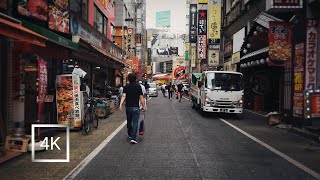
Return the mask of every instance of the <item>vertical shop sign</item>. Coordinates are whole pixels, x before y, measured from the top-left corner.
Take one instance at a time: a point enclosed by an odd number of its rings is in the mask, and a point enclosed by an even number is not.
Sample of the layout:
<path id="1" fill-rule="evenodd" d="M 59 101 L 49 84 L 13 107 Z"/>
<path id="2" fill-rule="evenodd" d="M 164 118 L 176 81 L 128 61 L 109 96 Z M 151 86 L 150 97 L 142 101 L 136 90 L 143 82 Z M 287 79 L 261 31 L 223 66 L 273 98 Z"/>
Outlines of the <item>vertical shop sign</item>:
<path id="1" fill-rule="evenodd" d="M 208 49 L 208 66 L 219 66 L 219 49 Z"/>
<path id="2" fill-rule="evenodd" d="M 48 11 L 49 9 L 48 15 L 49 19 L 48 20 L 48 25 L 49 29 L 69 34 L 69 1 L 64 0 L 49 0 L 48 3 Z"/>
<path id="3" fill-rule="evenodd" d="M 139 58 L 138 57 L 134 57 L 133 60 L 132 65 L 133 63 L 133 67 L 132 68 L 134 72 L 138 72 L 139 70 Z"/>
<path id="4" fill-rule="evenodd" d="M 206 35 L 199 35 L 198 38 L 198 59 L 201 60 L 206 59 L 206 47 L 207 49 L 206 45 L 207 47 L 206 42 Z"/>
<path id="5" fill-rule="evenodd" d="M 305 89 L 308 90 L 314 90 L 316 87 L 316 80 L 317 74 L 316 74 L 318 50 L 318 23 L 317 19 L 307 19 L 306 42 L 306 70 Z"/>
<path id="6" fill-rule="evenodd" d="M 278 9 L 285 8 L 287 9 L 292 8 L 303 8 L 303 0 L 271 0 L 271 8 L 280 8 Z"/>
<path id="7" fill-rule="evenodd" d="M 191 47 L 191 67 L 196 67 L 196 47 Z"/>
<path id="8" fill-rule="evenodd" d="M 81 116 L 80 99 L 80 79 L 78 75 L 73 75 L 73 92 L 74 98 L 73 96 L 74 102 L 74 120 L 73 124 L 76 128 L 77 127 L 81 126 Z"/>
<path id="9" fill-rule="evenodd" d="M 291 63 L 291 53 L 292 43 L 291 41 L 292 31 L 290 23 L 286 22 L 269 22 L 269 32 L 268 36 L 269 40 L 269 60 L 270 58 L 269 64 L 273 66 L 285 66 Z"/>
<path id="10" fill-rule="evenodd" d="M 320 93 L 313 93 L 311 94 L 310 94 L 311 110 L 311 118 L 319 118 L 320 116 Z"/>
<path id="11" fill-rule="evenodd" d="M 304 43 L 300 43 L 295 46 L 295 50 L 294 69 L 294 88 L 293 107 L 293 115 L 299 117 L 303 117 L 303 112 L 304 103 L 303 99 L 304 99 L 303 95 L 304 87 L 304 72 L 305 57 L 304 53 L 305 51 L 304 47 Z"/>
<path id="12" fill-rule="evenodd" d="M 207 10 L 199 10 L 198 17 L 198 35 L 207 35 Z"/>
<path id="13" fill-rule="evenodd" d="M 47 82 L 47 70 L 46 63 L 43 59 L 39 58 L 38 59 L 38 94 L 38 120 L 42 119 L 41 118 L 41 114 L 43 110 L 45 97 L 46 96 Z"/>
<path id="14" fill-rule="evenodd" d="M 221 20 L 221 0 L 210 0 L 209 2 L 208 21 L 208 35 L 209 43 L 212 44 L 210 43 L 220 42 L 220 38 Z"/>
<path id="15" fill-rule="evenodd" d="M 198 42 L 197 41 L 197 4 L 190 4 L 190 8 L 189 25 L 189 42 L 194 43 Z"/>

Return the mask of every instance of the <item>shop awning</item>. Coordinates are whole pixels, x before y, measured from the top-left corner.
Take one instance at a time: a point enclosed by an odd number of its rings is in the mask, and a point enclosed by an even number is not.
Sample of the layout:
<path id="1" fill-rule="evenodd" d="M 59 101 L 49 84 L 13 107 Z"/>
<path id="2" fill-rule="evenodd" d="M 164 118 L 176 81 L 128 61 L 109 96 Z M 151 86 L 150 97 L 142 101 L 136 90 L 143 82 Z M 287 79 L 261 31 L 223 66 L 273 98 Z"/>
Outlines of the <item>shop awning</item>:
<path id="1" fill-rule="evenodd" d="M 272 21 L 277 21 L 279 22 L 284 21 L 271 15 L 264 12 L 262 12 L 254 21 L 260 25 L 268 29 L 269 29 L 269 22 Z"/>
<path id="2" fill-rule="evenodd" d="M 123 61 L 115 57 L 114 57 L 103 50 L 91 44 L 92 47 L 99 52 L 104 55 L 114 60 L 115 61 L 120 63 L 126 66 L 126 67 L 130 66 Z"/>
<path id="3" fill-rule="evenodd" d="M 0 18 L 0 34 L 11 38 L 23 41 L 36 45 L 44 47 L 46 46 L 45 43 L 47 39 L 47 38 L 44 37 L 24 27 L 19 24 Z"/>
<path id="4" fill-rule="evenodd" d="M 267 47 L 260 49 L 247 54 L 243 56 L 240 60 L 241 61 L 248 58 L 261 54 L 265 52 L 268 52 L 269 48 L 270 47 Z"/>
<path id="5" fill-rule="evenodd" d="M 57 34 L 40 26 L 34 24 L 26 21 L 22 20 L 22 26 L 23 26 L 45 37 L 49 39 L 48 40 L 52 42 L 60 45 L 74 50 L 78 50 L 79 49 L 79 45 L 76 43 L 72 42 L 72 41 Z"/>
<path id="6" fill-rule="evenodd" d="M 154 80 L 167 79 L 171 79 L 172 77 L 172 75 L 170 74 L 157 74 L 152 77 Z"/>
<path id="7" fill-rule="evenodd" d="M 201 78 L 202 74 L 200 73 L 192 73 L 192 77 L 191 81 L 192 79 L 192 84 L 196 84 L 196 81 L 201 81 Z"/>

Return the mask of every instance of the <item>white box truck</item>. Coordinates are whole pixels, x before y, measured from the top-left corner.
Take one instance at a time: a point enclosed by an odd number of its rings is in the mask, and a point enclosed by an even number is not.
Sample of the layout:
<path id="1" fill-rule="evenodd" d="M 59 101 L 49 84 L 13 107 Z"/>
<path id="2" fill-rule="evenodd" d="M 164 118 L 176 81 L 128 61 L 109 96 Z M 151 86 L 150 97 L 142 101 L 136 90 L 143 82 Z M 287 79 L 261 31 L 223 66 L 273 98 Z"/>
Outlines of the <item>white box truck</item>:
<path id="1" fill-rule="evenodd" d="M 242 77 L 243 77 L 242 73 L 237 72 L 221 71 L 205 71 L 201 73 L 192 73 L 192 85 L 190 89 L 191 99 L 193 108 L 198 108 L 205 112 L 228 113 L 241 114 L 243 111 L 243 94 Z"/>

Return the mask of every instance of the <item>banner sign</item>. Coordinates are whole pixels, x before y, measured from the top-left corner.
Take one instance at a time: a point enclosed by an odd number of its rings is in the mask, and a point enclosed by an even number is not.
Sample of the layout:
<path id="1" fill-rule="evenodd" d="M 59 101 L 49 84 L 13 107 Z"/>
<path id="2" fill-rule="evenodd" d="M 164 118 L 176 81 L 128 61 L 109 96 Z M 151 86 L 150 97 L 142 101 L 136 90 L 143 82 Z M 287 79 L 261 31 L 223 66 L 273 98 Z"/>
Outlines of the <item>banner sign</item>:
<path id="1" fill-rule="evenodd" d="M 186 42 L 185 45 L 185 51 L 189 52 L 190 48 L 190 43 Z"/>
<path id="2" fill-rule="evenodd" d="M 198 13 L 199 11 L 198 16 L 198 35 L 207 35 L 207 10 L 199 10 Z"/>
<path id="3" fill-rule="evenodd" d="M 191 67 L 196 67 L 196 47 L 191 47 Z"/>
<path id="4" fill-rule="evenodd" d="M 317 60 L 318 54 L 318 23 L 317 19 L 307 19 L 306 42 L 306 70 L 305 89 L 308 90 L 314 90 L 316 87 L 316 83 L 317 73 L 316 75 L 317 69 L 317 64 L 318 58 Z"/>
<path id="5" fill-rule="evenodd" d="M 134 57 L 132 63 L 132 67 L 133 65 L 132 70 L 135 72 L 139 72 L 139 61 L 138 57 Z"/>
<path id="6" fill-rule="evenodd" d="M 47 86 L 47 68 L 46 66 L 47 62 L 40 58 L 38 58 L 38 79 L 39 77 L 38 86 L 38 99 L 37 97 L 38 103 L 38 120 L 41 120 L 41 116 L 44 106 L 44 102 L 46 94 Z"/>
<path id="7" fill-rule="evenodd" d="M 213 1 L 210 5 L 209 3 L 208 20 L 208 39 L 220 39 L 221 20 L 221 2 L 214 0 Z M 214 40 L 211 40 L 208 42 L 212 41 L 216 41 Z"/>
<path id="8" fill-rule="evenodd" d="M 304 53 L 305 51 L 304 47 L 304 43 L 299 43 L 301 44 L 296 44 L 295 49 L 294 69 L 294 88 L 293 107 L 293 115 L 299 117 L 303 117 L 303 109 L 304 103 L 303 99 L 304 99 L 303 93 L 304 89 L 304 72 L 305 57 Z"/>
<path id="9" fill-rule="evenodd" d="M 303 0 L 271 0 L 271 8 L 284 8 L 288 9 L 289 8 L 303 8 Z"/>
<path id="10" fill-rule="evenodd" d="M 313 118 L 320 117 L 320 93 L 312 93 L 311 95 L 310 93 L 311 111 L 311 118 Z"/>
<path id="11" fill-rule="evenodd" d="M 208 66 L 219 66 L 219 49 L 208 49 Z"/>
<path id="12" fill-rule="evenodd" d="M 207 47 L 206 42 L 206 35 L 199 35 L 198 38 L 198 60 L 201 60 L 206 59 L 206 47 L 207 49 L 206 45 Z"/>
<path id="13" fill-rule="evenodd" d="M 198 42 L 197 41 L 197 4 L 190 4 L 190 8 L 189 25 L 189 42 L 194 43 Z"/>
<path id="14" fill-rule="evenodd" d="M 287 22 L 269 22 L 269 32 L 268 36 L 269 40 L 269 64 L 273 66 L 285 66 L 291 63 L 291 53 L 292 43 L 291 39 L 292 33 L 291 25 Z"/>

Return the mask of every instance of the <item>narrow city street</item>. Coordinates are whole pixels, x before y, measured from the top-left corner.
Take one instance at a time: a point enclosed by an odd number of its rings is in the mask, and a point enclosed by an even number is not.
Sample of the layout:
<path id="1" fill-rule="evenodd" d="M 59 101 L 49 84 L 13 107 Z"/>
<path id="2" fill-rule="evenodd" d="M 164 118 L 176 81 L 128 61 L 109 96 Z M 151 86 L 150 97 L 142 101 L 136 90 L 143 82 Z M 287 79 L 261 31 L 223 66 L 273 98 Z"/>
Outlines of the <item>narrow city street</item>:
<path id="1" fill-rule="evenodd" d="M 246 119 L 239 120 L 232 117 L 222 117 L 211 115 L 204 116 L 195 110 L 191 108 L 191 103 L 184 98 L 180 104 L 176 99 L 170 100 L 161 96 L 152 98 L 148 102 L 148 110 L 146 113 L 146 128 L 145 135 L 140 137 L 137 144 L 133 145 L 129 143 L 125 126 L 104 146 L 98 146 L 102 150 L 91 154 L 71 172 L 66 177 L 66 179 L 216 179 L 269 179 L 314 179 L 319 178 L 319 174 L 309 168 L 319 171 L 319 167 L 316 165 L 319 160 L 319 152 L 308 152 L 310 157 L 313 155 L 313 160 L 308 159 L 308 162 L 298 162 L 283 154 L 281 156 L 277 152 L 281 151 L 281 146 L 266 148 L 260 140 L 263 136 L 252 139 L 232 127 L 228 123 L 246 122 Z M 278 135 L 281 135 L 279 141 L 286 137 L 288 141 L 284 142 L 288 148 L 293 146 L 300 147 L 310 145 L 309 141 L 295 135 L 276 129 Z M 293 149 L 287 153 L 294 153 L 299 157 L 298 149 Z M 270 130 L 276 130 L 266 127 L 265 135 L 268 135 Z M 260 127 L 257 131 L 252 131 L 258 133 L 264 127 Z M 308 167 L 301 165 L 305 163 L 312 167 Z M 274 143 L 279 140 L 273 139 Z"/>

